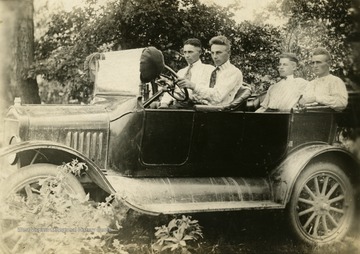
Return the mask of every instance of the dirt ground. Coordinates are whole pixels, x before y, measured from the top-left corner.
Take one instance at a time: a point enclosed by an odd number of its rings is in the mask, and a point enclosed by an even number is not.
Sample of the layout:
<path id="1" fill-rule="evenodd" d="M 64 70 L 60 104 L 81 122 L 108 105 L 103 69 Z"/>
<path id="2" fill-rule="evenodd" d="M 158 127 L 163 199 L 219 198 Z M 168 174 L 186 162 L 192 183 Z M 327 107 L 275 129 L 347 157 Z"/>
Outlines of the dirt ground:
<path id="1" fill-rule="evenodd" d="M 360 253 L 360 220 L 356 219 L 357 224 L 351 232 L 343 241 L 328 245 L 318 247 L 302 244 L 296 241 L 292 235 L 285 218 L 285 213 L 282 211 L 248 211 L 219 213 L 191 214 L 192 218 L 198 220 L 203 230 L 204 236 L 197 248 L 190 250 L 191 253 L 212 254 L 264 253 L 285 254 L 289 253 L 300 254 L 306 253 L 321 254 L 356 254 Z M 145 218 L 140 219 L 145 231 L 150 232 L 154 232 L 153 227 L 155 223 L 153 218 Z M 141 241 L 142 243 L 154 241 L 150 235 L 143 234 L 138 231 L 132 238 L 134 242 Z M 137 251 L 132 253 L 141 253 Z M 360 214 L 356 215 L 360 218 Z"/>
<path id="2" fill-rule="evenodd" d="M 218 245 L 216 253 L 279 253 L 328 253 L 355 253 L 360 253 L 360 239 L 358 231 L 359 227 L 353 230 L 343 242 L 331 245 L 319 247 L 310 246 L 299 243 L 295 240 L 287 223 L 285 213 L 280 211 L 248 211 L 244 212 L 230 213 L 223 215 L 219 215 L 215 221 L 208 223 L 204 217 L 203 225 L 209 225 L 208 229 L 204 228 L 205 235 L 208 235 L 208 241 Z M 207 218 L 209 215 L 205 215 Z"/>

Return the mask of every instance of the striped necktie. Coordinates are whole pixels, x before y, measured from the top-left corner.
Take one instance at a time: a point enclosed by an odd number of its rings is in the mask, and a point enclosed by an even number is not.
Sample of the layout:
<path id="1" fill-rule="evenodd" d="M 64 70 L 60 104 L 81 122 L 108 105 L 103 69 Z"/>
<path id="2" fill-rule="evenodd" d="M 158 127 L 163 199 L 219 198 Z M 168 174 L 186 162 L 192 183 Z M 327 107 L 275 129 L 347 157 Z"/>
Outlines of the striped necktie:
<path id="1" fill-rule="evenodd" d="M 211 74 L 209 87 L 212 88 L 214 87 L 216 83 L 217 73 L 219 69 L 219 67 L 216 67 Z"/>
<path id="2" fill-rule="evenodd" d="M 191 80 L 191 70 L 193 66 L 194 65 L 190 64 L 184 76 L 185 79 Z"/>

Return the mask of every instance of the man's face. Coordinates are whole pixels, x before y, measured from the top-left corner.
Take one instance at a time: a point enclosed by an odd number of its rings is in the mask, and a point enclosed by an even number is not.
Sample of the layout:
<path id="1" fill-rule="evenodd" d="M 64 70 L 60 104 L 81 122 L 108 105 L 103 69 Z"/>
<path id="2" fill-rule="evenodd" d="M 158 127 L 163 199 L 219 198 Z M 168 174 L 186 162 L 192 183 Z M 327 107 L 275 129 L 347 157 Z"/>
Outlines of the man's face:
<path id="1" fill-rule="evenodd" d="M 230 52 L 227 47 L 226 45 L 221 45 L 213 44 L 211 47 L 211 55 L 215 65 L 218 66 L 222 65 L 223 64 L 228 60 L 230 56 Z"/>
<path id="2" fill-rule="evenodd" d="M 184 44 L 183 52 L 185 59 L 189 65 L 199 60 L 201 52 L 201 48 L 193 46 L 194 45 L 187 44 L 185 46 Z"/>
<path id="3" fill-rule="evenodd" d="M 293 74 L 296 69 L 296 63 L 292 61 L 291 61 L 287 58 L 280 58 L 279 63 L 278 70 L 281 77 L 286 77 Z"/>
<path id="4" fill-rule="evenodd" d="M 312 65 L 313 71 L 318 77 L 322 77 L 328 75 L 330 66 L 329 65 L 329 60 L 327 56 L 325 55 L 316 55 L 312 56 Z"/>

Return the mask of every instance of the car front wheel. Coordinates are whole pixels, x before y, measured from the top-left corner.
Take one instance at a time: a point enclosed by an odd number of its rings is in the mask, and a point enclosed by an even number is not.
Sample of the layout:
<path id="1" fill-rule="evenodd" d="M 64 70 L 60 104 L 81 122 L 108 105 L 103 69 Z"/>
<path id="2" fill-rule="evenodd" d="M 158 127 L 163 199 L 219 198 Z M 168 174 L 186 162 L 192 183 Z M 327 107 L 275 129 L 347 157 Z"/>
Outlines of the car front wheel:
<path id="1" fill-rule="evenodd" d="M 52 202 L 52 196 L 60 194 L 65 197 L 75 196 L 79 198 L 85 198 L 85 193 L 83 187 L 73 174 L 66 173 L 60 177 L 58 172 L 60 171 L 56 165 L 46 164 L 33 164 L 22 168 L 2 182 L 0 186 L 0 198 L 2 206 L 0 212 L 0 253 L 19 253 L 25 249 L 30 248 L 29 243 L 31 236 L 39 232 L 35 230 L 40 230 L 37 226 L 39 222 L 36 218 L 47 219 L 46 214 L 42 215 L 41 207 L 48 205 L 44 202 Z"/>
<path id="2" fill-rule="evenodd" d="M 299 176 L 295 184 L 288 208 L 290 223 L 294 233 L 297 238 L 307 243 L 320 245 L 329 243 L 340 240 L 349 230 L 353 222 L 355 207 L 355 200 L 353 189 L 348 177 L 339 166 L 331 163 L 326 163 L 320 162 L 309 165 Z"/>

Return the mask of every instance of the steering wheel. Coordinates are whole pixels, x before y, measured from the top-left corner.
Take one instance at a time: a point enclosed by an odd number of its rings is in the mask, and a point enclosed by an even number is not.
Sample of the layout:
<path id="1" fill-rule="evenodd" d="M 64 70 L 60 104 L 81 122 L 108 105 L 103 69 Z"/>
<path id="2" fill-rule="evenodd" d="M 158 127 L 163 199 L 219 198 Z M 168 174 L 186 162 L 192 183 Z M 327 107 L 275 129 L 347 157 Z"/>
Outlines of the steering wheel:
<path id="1" fill-rule="evenodd" d="M 164 87 L 164 88 L 169 94 L 171 96 L 176 100 L 179 101 L 184 101 L 188 100 L 189 96 L 187 88 L 181 88 L 176 85 L 176 82 L 178 78 L 177 74 L 169 67 L 165 65 L 165 68 L 168 74 L 161 73 L 157 79 L 155 81 L 158 86 Z"/>

